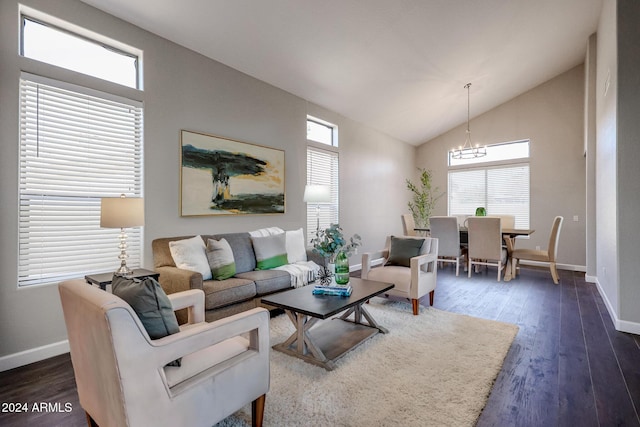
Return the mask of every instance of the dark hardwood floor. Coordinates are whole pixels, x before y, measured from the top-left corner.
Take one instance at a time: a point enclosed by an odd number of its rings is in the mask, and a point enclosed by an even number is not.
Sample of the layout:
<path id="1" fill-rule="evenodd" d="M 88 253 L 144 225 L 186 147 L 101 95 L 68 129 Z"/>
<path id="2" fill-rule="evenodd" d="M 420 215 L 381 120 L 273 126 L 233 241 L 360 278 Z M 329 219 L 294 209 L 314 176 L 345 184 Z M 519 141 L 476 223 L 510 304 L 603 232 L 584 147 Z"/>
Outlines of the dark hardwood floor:
<path id="1" fill-rule="evenodd" d="M 495 281 L 495 270 L 476 274 L 469 280 L 463 273 L 456 279 L 453 268 L 445 267 L 439 273 L 434 306 L 439 309 L 517 324 L 520 330 L 506 358 L 483 413 L 478 421 L 477 426 L 640 426 L 640 337 L 616 331 L 595 285 L 585 282 L 583 273 L 560 271 L 560 285 L 554 285 L 547 270 L 524 268 L 517 279 L 507 283 Z M 23 367 L 0 373 L 0 426 L 86 426 L 84 413 L 79 404 L 69 355 L 65 354 Z M 4 413 L 5 403 L 27 403 L 28 413 Z M 33 411 L 33 405 L 51 404 L 41 412 Z"/>

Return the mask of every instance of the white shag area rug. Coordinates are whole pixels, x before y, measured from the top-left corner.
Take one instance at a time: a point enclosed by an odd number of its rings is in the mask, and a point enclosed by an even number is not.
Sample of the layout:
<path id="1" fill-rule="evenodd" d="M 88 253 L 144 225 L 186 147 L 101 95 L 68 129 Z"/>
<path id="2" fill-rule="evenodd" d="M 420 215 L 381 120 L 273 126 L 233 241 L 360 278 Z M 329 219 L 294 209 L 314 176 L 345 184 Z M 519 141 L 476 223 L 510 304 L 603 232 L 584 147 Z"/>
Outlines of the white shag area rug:
<path id="1" fill-rule="evenodd" d="M 410 304 L 375 298 L 366 307 L 379 324 L 389 330 L 389 334 L 378 334 L 341 358 L 335 370 L 329 371 L 271 349 L 271 382 L 265 405 L 264 426 L 421 426 L 473 426 L 484 407 L 510 346 L 518 331 L 517 325 L 483 319 L 422 307 L 418 316 L 412 316 Z M 295 329 L 286 314 L 270 319 L 271 345 L 283 342 Z M 251 426 L 251 404 L 221 422 L 216 427 Z"/>

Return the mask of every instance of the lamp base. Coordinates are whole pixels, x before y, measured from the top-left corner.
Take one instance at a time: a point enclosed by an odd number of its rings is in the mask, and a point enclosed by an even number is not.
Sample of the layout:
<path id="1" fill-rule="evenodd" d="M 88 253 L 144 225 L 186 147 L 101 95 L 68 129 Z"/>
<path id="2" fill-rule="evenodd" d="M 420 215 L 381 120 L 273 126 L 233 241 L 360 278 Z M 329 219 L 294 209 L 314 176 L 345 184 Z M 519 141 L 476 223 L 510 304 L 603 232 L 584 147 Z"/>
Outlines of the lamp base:
<path id="1" fill-rule="evenodd" d="M 122 276 L 124 277 L 129 276 L 133 274 L 133 270 L 126 266 L 126 264 L 122 264 L 120 267 L 114 274 L 118 276 Z"/>

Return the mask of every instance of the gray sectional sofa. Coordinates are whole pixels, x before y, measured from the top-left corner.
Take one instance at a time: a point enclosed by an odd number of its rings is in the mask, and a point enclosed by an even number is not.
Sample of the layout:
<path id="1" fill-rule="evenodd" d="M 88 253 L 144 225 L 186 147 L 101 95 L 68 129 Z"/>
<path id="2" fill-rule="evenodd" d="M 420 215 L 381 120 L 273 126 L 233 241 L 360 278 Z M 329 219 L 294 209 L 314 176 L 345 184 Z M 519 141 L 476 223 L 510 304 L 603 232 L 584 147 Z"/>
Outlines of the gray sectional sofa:
<path id="1" fill-rule="evenodd" d="M 159 274 L 159 282 L 167 294 L 190 289 L 202 289 L 205 294 L 205 317 L 209 322 L 260 306 L 261 297 L 276 292 L 291 289 L 291 277 L 288 272 L 279 270 L 256 270 L 256 258 L 250 234 L 245 232 L 208 235 L 200 235 L 205 243 L 210 239 L 219 240 L 223 238 L 227 240 L 233 252 L 236 270 L 235 276 L 224 280 L 204 280 L 201 273 L 177 268 L 170 251 L 169 242 L 195 237 L 191 236 L 165 237 L 153 240 L 152 245 L 154 268 Z M 322 266 L 325 261 L 318 255 L 307 249 L 307 258 L 313 261 Z M 186 319 L 186 312 L 178 313 L 178 319 L 182 324 Z"/>

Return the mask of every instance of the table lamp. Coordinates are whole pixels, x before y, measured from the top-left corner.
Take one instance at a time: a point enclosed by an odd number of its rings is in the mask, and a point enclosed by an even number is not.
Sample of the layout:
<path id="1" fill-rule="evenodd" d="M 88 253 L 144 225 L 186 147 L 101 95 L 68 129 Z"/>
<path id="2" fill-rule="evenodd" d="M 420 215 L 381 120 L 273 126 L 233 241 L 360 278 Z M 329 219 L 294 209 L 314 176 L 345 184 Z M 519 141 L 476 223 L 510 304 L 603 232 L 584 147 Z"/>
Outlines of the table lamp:
<path id="1" fill-rule="evenodd" d="M 306 185 L 303 200 L 308 203 L 316 204 L 317 230 L 319 230 L 320 226 L 319 222 L 320 214 L 320 203 L 327 203 L 331 202 L 331 197 L 330 186 L 326 185 L 317 185 L 310 184 Z"/>
<path id="2" fill-rule="evenodd" d="M 126 252 L 127 244 L 127 236 L 124 229 L 128 227 L 144 226 L 144 204 L 142 198 L 128 198 L 123 194 L 119 197 L 101 198 L 101 205 L 100 227 L 107 228 L 120 228 L 121 230 L 119 237 L 120 241 L 119 247 L 120 251 L 118 258 L 121 262 L 120 268 L 115 273 L 116 275 L 125 276 L 132 274 L 133 270 L 127 267 L 126 262 L 128 256 Z"/>

